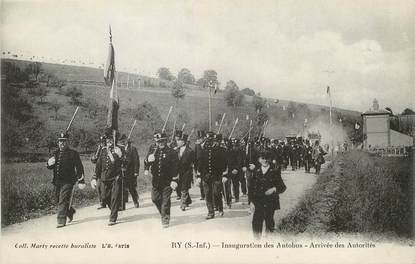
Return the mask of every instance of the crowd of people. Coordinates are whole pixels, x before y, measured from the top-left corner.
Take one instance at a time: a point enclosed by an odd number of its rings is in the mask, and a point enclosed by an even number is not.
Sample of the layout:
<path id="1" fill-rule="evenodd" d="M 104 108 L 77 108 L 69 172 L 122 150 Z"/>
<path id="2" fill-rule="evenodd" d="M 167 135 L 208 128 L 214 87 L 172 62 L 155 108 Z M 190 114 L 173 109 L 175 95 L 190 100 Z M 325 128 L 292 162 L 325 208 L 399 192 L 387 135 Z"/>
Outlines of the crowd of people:
<path id="1" fill-rule="evenodd" d="M 144 158 L 144 175 L 151 175 L 152 186 L 151 199 L 159 212 L 162 226 L 168 228 L 170 221 L 171 198 L 173 191 L 180 202 L 180 209 L 186 211 L 193 202 L 189 192 L 193 184 L 200 188 L 200 199 L 205 200 L 207 209 L 206 220 L 224 215 L 224 208 L 232 208 L 232 203 L 238 203 L 241 196 L 246 196 L 252 213 L 252 228 L 256 238 L 261 236 L 264 221 L 267 232 L 273 232 L 275 228 L 274 212 L 280 208 L 279 195 L 285 191 L 286 187 L 281 177 L 281 170 L 299 170 L 304 167 L 306 173 L 310 173 L 312 167 L 318 175 L 324 160 L 325 152 L 317 139 L 313 144 L 308 140 L 300 137 L 283 140 L 271 139 L 262 136 L 258 137 L 228 138 L 214 132 L 197 131 L 194 147 L 190 146 L 189 136 L 177 129 L 171 139 L 163 132 L 154 133 L 154 143 L 149 146 L 148 152 Z M 99 209 L 109 207 L 110 213 L 108 226 L 117 224 L 118 212 L 124 209 L 130 192 L 135 208 L 140 208 L 137 190 L 137 179 L 140 168 L 140 160 L 137 150 L 130 139 L 108 130 L 101 137 L 101 141 L 91 160 L 95 165 L 95 172 L 90 183 L 97 192 L 99 200 Z M 72 220 L 75 212 L 72 206 L 73 187 L 77 183 L 80 188 L 85 187 L 83 166 L 78 153 L 67 146 L 68 134 L 62 133 L 58 139 L 58 148 L 48 162 L 47 167 L 53 170 L 58 206 L 58 227 L 62 227 Z"/>

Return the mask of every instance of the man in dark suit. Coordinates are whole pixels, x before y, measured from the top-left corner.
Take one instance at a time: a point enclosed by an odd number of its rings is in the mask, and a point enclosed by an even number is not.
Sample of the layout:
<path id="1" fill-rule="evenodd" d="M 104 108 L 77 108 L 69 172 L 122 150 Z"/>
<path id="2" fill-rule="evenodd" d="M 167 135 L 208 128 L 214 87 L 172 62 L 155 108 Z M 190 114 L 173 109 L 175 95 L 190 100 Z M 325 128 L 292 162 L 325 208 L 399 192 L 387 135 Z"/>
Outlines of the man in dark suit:
<path id="1" fill-rule="evenodd" d="M 66 217 L 71 222 L 76 211 L 71 205 L 71 200 L 72 198 L 74 185 L 78 182 L 78 186 L 82 189 L 85 185 L 84 176 L 84 169 L 78 152 L 69 148 L 67 140 L 68 142 L 69 135 L 66 133 L 60 133 L 58 139 L 58 149 L 54 152 L 52 157 L 47 161 L 47 168 L 53 170 L 53 178 L 52 182 L 55 187 L 55 194 L 58 206 L 57 221 L 57 229 L 66 226 Z"/>
<path id="2" fill-rule="evenodd" d="M 206 133 L 203 131 L 197 131 L 197 138 L 195 142 L 195 162 L 194 166 L 197 170 L 198 167 L 198 163 L 200 159 L 202 150 L 204 145 Z M 199 184 L 200 192 L 201 196 L 200 200 L 204 200 L 205 198 L 205 194 L 203 186 L 203 184 Z"/>
<path id="3" fill-rule="evenodd" d="M 92 188 L 96 188 L 98 178 L 102 183 L 102 194 L 104 203 L 109 206 L 110 211 L 109 226 L 115 225 L 118 217 L 118 212 L 120 209 L 122 201 L 122 175 L 123 175 L 122 171 L 125 170 L 125 159 L 124 150 L 117 144 L 114 141 L 111 128 L 106 130 L 106 146 L 102 149 L 102 153 L 99 157 L 96 164 L 95 174 L 91 183 Z M 119 138 L 118 132 L 115 139 Z"/>
<path id="4" fill-rule="evenodd" d="M 182 134 L 180 138 L 177 139 L 177 145 L 178 149 L 176 151 L 178 155 L 178 170 L 179 180 L 181 184 L 181 205 L 180 207 L 183 212 L 187 208 L 192 202 L 189 191 L 193 177 L 193 169 L 195 157 L 194 151 L 189 147 L 187 143 L 188 139 L 188 134 Z"/>
<path id="5" fill-rule="evenodd" d="M 239 202 L 239 194 L 240 196 L 239 188 L 241 183 L 243 193 L 246 194 L 246 186 L 244 177 L 242 172 L 243 162 L 243 152 L 239 145 L 239 140 L 235 138 L 232 138 L 229 151 L 228 152 L 228 168 L 232 182 L 232 188 L 233 194 L 235 198 L 235 203 Z"/>
<path id="6" fill-rule="evenodd" d="M 167 146 L 167 137 L 165 133 L 155 133 L 156 148 L 148 153 L 145 159 L 146 168 L 150 168 L 152 175 L 152 186 L 153 186 L 151 195 L 153 203 L 155 204 L 160 214 L 163 228 L 168 228 L 170 220 L 171 196 L 171 192 L 177 188 L 178 175 L 177 171 L 178 157 L 175 151 Z M 146 170 L 144 174 L 148 175 L 148 170 Z"/>
<path id="7" fill-rule="evenodd" d="M 197 183 L 199 184 L 203 183 L 206 196 L 206 203 L 208 211 L 207 219 L 215 218 L 214 205 L 218 206 L 219 215 L 223 215 L 222 187 L 222 183 L 226 183 L 227 179 L 227 167 L 225 153 L 223 149 L 218 145 L 213 143 L 215 134 L 212 132 L 208 132 L 206 136 L 206 140 L 200 154 L 200 158 L 198 161 L 198 170 Z"/>
<path id="8" fill-rule="evenodd" d="M 135 208 L 139 208 L 139 204 L 138 199 L 139 197 L 137 191 L 137 178 L 139 174 L 140 164 L 138 152 L 136 148 L 132 144 L 131 139 L 126 139 L 125 146 L 125 156 L 126 168 L 124 177 L 125 177 L 124 181 L 126 190 L 128 190 L 131 195 Z M 124 201 L 127 201 L 128 195 L 127 191 L 127 197 L 125 197 Z"/>
<path id="9" fill-rule="evenodd" d="M 251 211 L 254 211 L 252 222 L 252 226 L 255 238 L 261 238 L 263 223 L 265 220 L 266 228 L 266 232 L 273 232 L 275 227 L 274 216 L 275 210 L 280 210 L 279 194 L 283 193 L 286 189 L 286 187 L 281 177 L 281 170 L 279 166 L 271 167 L 271 156 L 269 152 L 264 151 L 259 154 L 259 159 L 260 167 L 255 170 L 253 175 L 250 180 L 248 195 L 251 202 Z"/>
<path id="10" fill-rule="evenodd" d="M 97 151 L 93 154 L 91 158 L 91 162 L 95 165 L 97 161 L 102 153 L 103 148 L 105 148 L 106 144 L 106 137 L 107 136 L 103 135 L 101 136 L 100 137 L 100 141 L 98 145 Z M 101 180 L 99 179 L 97 179 L 97 184 L 96 188 L 100 205 L 99 206 L 97 209 L 102 209 L 106 207 L 106 205 L 103 200 L 102 189 L 103 189 L 102 185 L 103 185 Z M 94 176 L 96 179 L 95 174 L 95 170 L 94 172 Z"/>

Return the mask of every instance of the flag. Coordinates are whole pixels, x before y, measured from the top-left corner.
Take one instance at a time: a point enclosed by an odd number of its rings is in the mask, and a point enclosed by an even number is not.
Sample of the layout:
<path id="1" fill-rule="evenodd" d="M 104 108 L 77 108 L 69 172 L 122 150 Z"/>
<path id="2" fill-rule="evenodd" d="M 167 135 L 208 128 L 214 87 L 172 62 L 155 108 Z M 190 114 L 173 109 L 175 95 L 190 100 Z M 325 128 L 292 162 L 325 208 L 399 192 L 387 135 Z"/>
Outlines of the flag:
<path id="1" fill-rule="evenodd" d="M 330 88 L 331 87 L 327 86 L 327 93 L 330 97 Z"/>
<path id="2" fill-rule="evenodd" d="M 119 100 L 117 90 L 117 88 L 115 84 L 115 82 L 113 79 L 110 94 L 110 98 L 108 107 L 107 124 L 107 128 L 111 128 L 113 130 L 118 130 L 118 118 Z"/>
<path id="3" fill-rule="evenodd" d="M 357 121 L 355 124 L 355 128 L 357 131 L 360 127 L 359 123 Z"/>
<path id="4" fill-rule="evenodd" d="M 218 84 L 215 82 L 214 88 L 215 86 L 214 93 L 215 94 L 216 94 L 218 89 Z"/>
<path id="5" fill-rule="evenodd" d="M 106 63 L 104 67 L 104 77 L 105 83 L 107 86 L 111 86 L 113 82 L 115 75 L 115 59 L 114 48 L 112 44 L 112 37 L 111 28 L 110 26 L 109 31 L 110 39 L 108 56 L 107 59 Z"/>

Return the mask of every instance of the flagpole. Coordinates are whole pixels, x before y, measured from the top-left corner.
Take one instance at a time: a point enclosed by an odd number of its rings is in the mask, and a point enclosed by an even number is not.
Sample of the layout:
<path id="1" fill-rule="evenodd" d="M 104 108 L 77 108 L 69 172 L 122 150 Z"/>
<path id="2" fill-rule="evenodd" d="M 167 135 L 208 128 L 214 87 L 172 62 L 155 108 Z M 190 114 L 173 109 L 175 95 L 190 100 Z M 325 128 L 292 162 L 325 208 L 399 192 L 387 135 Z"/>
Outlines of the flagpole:
<path id="1" fill-rule="evenodd" d="M 209 95 L 209 131 L 212 131 L 212 120 L 211 105 L 211 88 L 209 84 L 208 83 Z"/>
<path id="2" fill-rule="evenodd" d="M 330 120 L 329 121 L 330 125 L 330 129 L 331 145 L 331 157 L 333 161 L 334 150 L 333 152 L 333 149 L 334 141 L 333 136 L 332 119 L 332 104 L 331 91 L 329 86 L 328 85 L 329 102 L 330 103 L 329 110 L 329 116 Z"/>

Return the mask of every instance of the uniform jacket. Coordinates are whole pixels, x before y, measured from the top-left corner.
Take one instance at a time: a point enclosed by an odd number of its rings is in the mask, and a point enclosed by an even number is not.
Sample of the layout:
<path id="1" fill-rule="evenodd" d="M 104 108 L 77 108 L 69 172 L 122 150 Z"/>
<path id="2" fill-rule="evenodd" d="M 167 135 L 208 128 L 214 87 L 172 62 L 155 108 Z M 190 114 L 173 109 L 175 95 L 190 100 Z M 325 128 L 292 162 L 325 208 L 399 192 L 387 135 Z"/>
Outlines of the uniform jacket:
<path id="1" fill-rule="evenodd" d="M 114 158 L 114 162 L 112 162 L 108 154 L 107 147 L 104 147 L 97 161 L 95 171 L 95 177 L 104 181 L 110 181 L 114 180 L 118 177 L 122 177 L 122 167 L 125 167 L 126 160 L 125 159 L 124 149 L 118 146 L 116 150 L 111 146 L 110 150 Z"/>
<path id="2" fill-rule="evenodd" d="M 249 200 L 253 202 L 255 206 L 265 206 L 275 210 L 280 209 L 279 194 L 283 193 L 287 189 L 281 177 L 281 170 L 278 166 L 275 168 L 269 168 L 267 172 L 263 174 L 261 167 L 255 170 L 252 177 L 249 179 L 248 190 L 248 194 Z M 275 187 L 277 192 L 270 195 L 265 195 L 265 192 L 269 189 Z"/>
<path id="3" fill-rule="evenodd" d="M 178 161 L 178 156 L 176 152 L 167 146 L 162 149 L 160 148 L 156 148 L 155 151 L 151 148 L 145 159 L 146 164 L 150 167 L 152 175 L 152 184 L 154 188 L 164 188 L 170 185 L 171 181 L 177 181 L 178 179 L 177 175 L 178 175 L 177 167 Z M 148 157 L 150 154 L 154 154 L 155 158 L 154 162 L 148 162 Z"/>
<path id="4" fill-rule="evenodd" d="M 180 149 L 179 147 L 176 151 L 178 156 L 178 173 L 182 188 L 187 189 L 191 187 L 191 182 L 193 178 L 193 168 L 195 160 L 195 154 L 193 150 L 188 146 L 186 146 L 186 147 L 181 157 L 180 154 Z"/>
<path id="5" fill-rule="evenodd" d="M 307 144 L 304 148 L 304 158 L 307 160 L 311 160 L 312 156 L 312 152 L 313 150 L 311 146 L 307 146 Z"/>
<path id="6" fill-rule="evenodd" d="M 157 147 L 155 143 L 151 144 L 148 150 L 148 153 L 145 159 L 144 160 L 144 170 L 149 170 L 149 169 L 151 165 L 147 160 L 148 155 L 150 154 L 154 154 Z"/>
<path id="7" fill-rule="evenodd" d="M 63 151 L 57 150 L 53 153 L 55 160 L 55 164 L 51 166 L 47 165 L 47 168 L 53 170 L 53 178 L 52 182 L 54 185 L 67 184 L 75 184 L 75 182 L 83 176 L 84 172 L 84 168 L 80 159 L 79 153 L 76 151 L 68 148 Z"/>
<path id="8" fill-rule="evenodd" d="M 228 165 L 229 173 L 231 173 L 233 169 L 239 170 L 238 171 L 238 173 L 240 173 L 243 166 L 244 159 L 244 155 L 243 151 L 239 148 L 235 149 L 230 149 L 227 156 L 228 158 L 227 163 L 228 161 Z"/>
<path id="9" fill-rule="evenodd" d="M 248 170 L 249 168 L 249 164 L 251 164 L 251 163 L 255 165 L 255 169 L 259 167 L 258 156 L 258 151 L 254 145 L 255 144 L 250 144 L 248 147 L 248 155 L 246 152 L 246 148 L 244 154 L 245 159 L 244 161 L 244 165 Z"/>
<path id="10" fill-rule="evenodd" d="M 313 149 L 312 153 L 312 157 L 316 164 L 317 163 L 322 164 L 326 161 L 324 161 L 324 156 L 326 153 L 321 146 L 314 146 Z"/>
<path id="11" fill-rule="evenodd" d="M 200 155 L 198 162 L 198 170 L 201 174 L 202 179 L 206 181 L 213 180 L 217 181 L 221 179 L 223 175 L 227 168 L 227 164 L 226 153 L 224 149 L 218 146 L 208 146 L 204 145 L 203 149 L 201 150 Z"/>
<path id="12" fill-rule="evenodd" d="M 131 145 L 126 148 L 125 153 L 125 164 L 126 168 L 125 175 L 126 178 L 135 178 L 134 174 L 138 175 L 140 167 L 140 163 L 139 156 L 137 150 L 134 146 Z"/>

